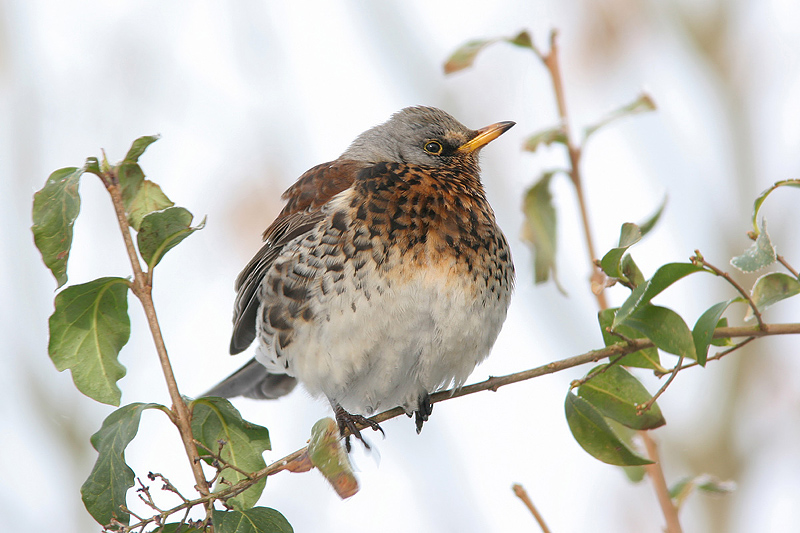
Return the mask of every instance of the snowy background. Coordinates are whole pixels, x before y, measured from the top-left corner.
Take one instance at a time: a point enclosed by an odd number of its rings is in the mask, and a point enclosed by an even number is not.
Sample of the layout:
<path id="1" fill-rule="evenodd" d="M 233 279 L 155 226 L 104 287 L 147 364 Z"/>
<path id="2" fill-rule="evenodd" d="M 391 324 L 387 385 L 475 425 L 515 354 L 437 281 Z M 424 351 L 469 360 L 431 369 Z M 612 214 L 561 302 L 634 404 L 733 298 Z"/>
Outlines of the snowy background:
<path id="1" fill-rule="evenodd" d="M 525 136 L 557 123 L 550 81 L 540 63 L 525 50 L 498 43 L 481 54 L 473 68 L 445 78 L 440 65 L 459 46 L 469 39 L 513 35 L 526 27 L 543 48 L 551 28 L 559 28 L 568 104 L 575 132 L 648 90 L 660 111 L 620 121 L 593 137 L 584 154 L 585 184 L 597 247 L 603 252 L 615 244 L 622 222 L 644 220 L 667 194 L 670 202 L 659 226 L 633 253 L 646 276 L 664 262 L 683 261 L 698 247 L 718 267 L 750 244 L 745 238 L 753 197 L 776 180 L 800 176 L 800 8 L 790 0 L 679 0 L 469 1 L 216 2 L 2 0 L 0 6 L 0 350 L 3 358 L 0 457 L 0 515 L 6 531 L 100 531 L 81 505 L 79 490 L 96 457 L 87 440 L 112 410 L 77 393 L 67 372 L 58 374 L 47 356 L 47 323 L 56 285 L 33 245 L 29 227 L 32 196 L 54 169 L 77 165 L 104 149 L 112 162 L 121 159 L 135 137 L 158 133 L 163 137 L 140 159 L 145 172 L 177 203 L 209 223 L 170 253 L 156 271 L 154 298 L 182 393 L 196 396 L 250 357 L 227 357 L 235 276 L 260 245 L 260 234 L 280 209 L 279 194 L 310 166 L 336 158 L 356 135 L 403 107 L 420 104 L 441 107 L 473 129 L 506 119 L 518 125 L 483 152 L 483 174 L 489 198 L 512 245 L 519 281 L 508 320 L 490 359 L 475 371 L 471 382 L 540 365 L 601 346 L 595 303 L 588 290 L 588 266 L 572 190 L 565 178 L 553 180 L 559 219 L 559 277 L 570 296 L 562 297 L 552 284 L 534 287 L 530 251 L 520 240 L 522 195 L 542 171 L 565 161 L 558 147 L 533 156 L 519 150 Z M 663 521 L 650 484 L 631 485 L 619 469 L 594 461 L 572 440 L 562 410 L 568 383 L 588 370 L 581 368 L 440 404 L 420 436 L 405 417 L 385 423 L 386 439 L 370 434 L 378 453 L 355 455 L 362 489 L 357 496 L 342 502 L 316 472 L 270 477 L 260 504 L 281 510 L 297 531 L 535 531 L 535 523 L 509 487 L 522 483 L 554 532 L 660 531 Z M 669 424 L 656 432 L 669 481 L 705 472 L 738 482 L 739 490 L 727 498 L 693 497 L 680 514 L 686 532 L 786 531 L 795 522 L 800 492 L 800 365 L 795 338 L 773 338 L 700 370 L 683 372 L 659 402 Z M 108 198 L 98 181 L 87 174 L 81 183 L 82 206 L 69 267 L 70 283 L 130 273 Z M 303 445 L 315 420 L 329 415 L 328 406 L 299 391 L 277 402 L 234 401 L 247 419 L 270 428 L 273 461 Z M 187 492 L 193 483 L 175 431 L 158 412 L 147 412 L 126 458 L 139 476 L 160 471 Z M 141 310 L 131 297 L 132 336 L 120 357 L 129 374 L 120 382 L 123 403 L 169 400 Z M 798 192 L 786 189 L 764 204 L 774 242 L 789 260 L 800 265 Z M 709 305 L 732 296 L 728 286 L 708 276 L 683 282 L 658 299 L 693 322 Z M 791 300 L 766 313 L 770 322 L 799 321 L 800 305 Z M 620 304 L 626 292 L 612 288 L 611 303 Z M 731 311 L 731 322 L 740 323 L 741 310 Z M 659 383 L 642 373 L 652 391 Z"/>

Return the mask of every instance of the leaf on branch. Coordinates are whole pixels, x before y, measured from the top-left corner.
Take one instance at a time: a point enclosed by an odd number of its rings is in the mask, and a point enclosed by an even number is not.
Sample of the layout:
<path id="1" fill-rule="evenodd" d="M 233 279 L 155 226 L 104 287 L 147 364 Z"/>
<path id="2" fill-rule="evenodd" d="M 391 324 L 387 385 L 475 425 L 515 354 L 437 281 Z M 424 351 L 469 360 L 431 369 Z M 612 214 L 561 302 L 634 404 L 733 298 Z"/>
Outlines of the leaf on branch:
<path id="1" fill-rule="evenodd" d="M 696 490 L 719 495 L 723 495 L 728 494 L 736 490 L 736 483 L 732 481 L 722 481 L 715 477 L 707 474 L 703 474 L 695 477 L 686 477 L 681 479 L 670 488 L 669 493 L 671 499 L 675 502 L 676 508 L 680 509 L 690 495 Z"/>
<path id="2" fill-rule="evenodd" d="M 240 511 L 226 511 L 214 510 L 212 516 L 215 529 L 215 533 L 293 533 L 293 529 L 284 516 L 274 509 L 263 507 L 255 507 L 251 509 Z"/>
<path id="3" fill-rule="evenodd" d="M 469 41 L 457 49 L 448 59 L 444 65 L 444 74 L 450 74 L 471 67 L 479 52 L 489 45 L 498 41 L 495 39 L 487 40 L 473 40 Z"/>
<path id="4" fill-rule="evenodd" d="M 213 465 L 216 459 L 211 454 L 218 455 L 223 460 L 220 478 L 235 484 L 247 478 L 242 472 L 252 473 L 262 469 L 266 466 L 262 453 L 271 449 L 268 429 L 243 420 L 240 414 L 229 401 L 221 398 L 209 397 L 192 401 L 192 432 L 195 438 L 203 446 L 198 446 L 198 453 L 208 464 Z M 250 509 L 258 500 L 266 484 L 266 479 L 262 478 L 251 487 L 228 500 L 236 510 Z M 217 491 L 228 486 L 217 482 Z M 220 451 L 220 442 L 224 443 Z"/>
<path id="5" fill-rule="evenodd" d="M 735 257 L 729 262 L 735 267 L 741 271 L 747 273 L 755 272 L 775 262 L 777 255 L 774 247 L 771 243 L 766 227 L 766 220 L 762 219 L 761 227 L 758 233 L 755 242 L 741 255 Z"/>
<path id="6" fill-rule="evenodd" d="M 43 261 L 56 279 L 59 288 L 67 282 L 67 265 L 73 238 L 73 225 L 80 211 L 79 181 L 81 176 L 86 170 L 86 166 L 80 168 L 70 167 L 57 170 L 51 174 L 43 188 L 34 195 L 32 216 L 33 220 L 32 230 L 35 244 L 41 253 Z"/>
<path id="7" fill-rule="evenodd" d="M 202 531 L 194 527 L 189 526 L 185 523 L 179 523 L 170 523 L 163 526 L 153 531 L 153 533 L 203 533 Z"/>
<path id="8" fill-rule="evenodd" d="M 137 237 L 137 242 L 140 253 L 151 271 L 168 251 L 194 232 L 203 228 L 205 224 L 205 219 L 196 227 L 191 226 L 193 215 L 183 207 L 168 207 L 168 208 L 150 213 L 143 218 Z"/>
<path id="9" fill-rule="evenodd" d="M 610 277 L 620 279 L 625 279 L 622 271 L 620 267 L 621 260 L 628 248 L 637 243 L 641 239 L 643 235 L 639 226 L 633 223 L 624 223 L 621 228 L 620 237 L 618 246 L 607 252 L 601 260 L 600 265 L 604 273 Z"/>
<path id="10" fill-rule="evenodd" d="M 558 282 L 555 262 L 557 245 L 556 236 L 556 213 L 549 187 L 553 173 L 545 173 L 539 181 L 526 192 L 523 207 L 525 219 L 521 237 L 532 246 L 534 255 L 534 267 L 535 283 L 547 282 L 551 274 L 559 290 L 564 293 Z"/>
<path id="11" fill-rule="evenodd" d="M 603 415 L 622 424 L 627 427 L 638 430 L 656 429 L 666 423 L 658 405 L 654 403 L 650 409 L 641 414 L 637 414 L 637 406 L 648 402 L 652 397 L 639 380 L 626 370 L 617 364 L 610 366 L 605 364 L 594 368 L 588 375 L 598 373 L 581 385 L 578 389 L 578 395 L 592 405 Z"/>
<path id="12" fill-rule="evenodd" d="M 567 421 L 574 438 L 585 451 L 597 459 L 608 464 L 623 466 L 628 466 L 652 464 L 651 461 L 635 453 L 616 435 L 599 411 L 587 401 L 569 391 L 565 403 L 565 410 Z"/>
<path id="13" fill-rule="evenodd" d="M 759 210 L 769 194 L 779 187 L 787 186 L 791 187 L 800 188 L 800 179 L 789 179 L 778 181 L 759 195 L 754 202 L 753 214 L 752 215 L 752 223 L 755 234 L 758 235 L 760 231 L 757 223 Z"/>
<path id="14" fill-rule="evenodd" d="M 610 113 L 596 124 L 589 126 L 584 129 L 584 144 L 589 137 L 601 128 L 618 119 L 645 112 L 655 111 L 656 107 L 655 103 L 648 94 L 642 93 L 632 102 Z"/>
<path id="15" fill-rule="evenodd" d="M 173 206 L 174 204 L 163 192 L 160 186 L 149 180 L 144 179 L 135 195 L 127 205 L 126 210 L 130 224 L 136 231 L 140 231 L 141 224 L 144 217 L 153 212 L 160 211 Z"/>
<path id="16" fill-rule="evenodd" d="M 621 226 L 619 245 L 606 253 L 600 264 L 604 273 L 610 277 L 624 280 L 635 286 L 640 285 L 643 281 L 641 273 L 629 255 L 624 255 L 629 248 L 640 241 L 646 234 L 650 232 L 657 223 L 666 205 L 667 198 L 665 197 L 658 209 L 646 220 L 642 224 L 626 223 Z"/>
<path id="17" fill-rule="evenodd" d="M 760 277 L 754 284 L 751 294 L 751 298 L 761 313 L 778 302 L 796 295 L 800 292 L 800 281 L 793 277 L 783 273 L 773 272 Z M 745 321 L 751 320 L 754 316 L 752 308 L 749 306 L 745 317 Z"/>
<path id="18" fill-rule="evenodd" d="M 630 295 L 622 305 L 616 314 L 613 325 L 613 330 L 619 325 L 625 323 L 629 316 L 650 302 L 653 298 L 672 284 L 686 276 L 694 273 L 704 271 L 703 267 L 688 263 L 668 263 L 657 270 L 651 279 L 635 288 Z"/>
<path id="19" fill-rule="evenodd" d="M 136 163 L 140 157 L 150 145 L 160 139 L 160 135 L 143 136 L 138 138 L 133 142 L 131 147 L 125 157 L 124 161 L 129 162 Z"/>
<path id="20" fill-rule="evenodd" d="M 634 352 L 623 357 L 619 363 L 624 366 L 651 369 L 661 371 L 667 371 L 660 363 L 660 359 L 657 348 L 651 347 Z M 626 345 L 626 340 L 618 336 L 609 333 L 608 329 L 612 325 L 617 308 L 611 308 L 599 311 L 598 315 L 598 319 L 605 346 L 610 346 L 616 344 Z M 620 325 L 614 331 L 628 339 L 634 339 L 647 338 L 643 334 L 636 330 L 625 325 Z"/>
<path id="21" fill-rule="evenodd" d="M 498 42 L 507 42 L 518 47 L 527 48 L 536 51 L 529 33 L 526 31 L 522 31 L 513 37 L 507 37 L 491 39 L 472 40 L 459 47 L 448 59 L 444 65 L 444 70 L 445 74 L 450 74 L 468 68 L 472 66 L 477 56 L 483 49 L 492 44 Z"/>
<path id="22" fill-rule="evenodd" d="M 127 372 L 118 360 L 118 354 L 130 337 L 130 323 L 127 311 L 128 280 L 108 276 L 88 283 L 67 287 L 55 297 L 55 309 L 49 320 L 49 354 L 59 372 L 70 368 L 75 386 L 84 394 L 100 402 L 112 405 L 119 405 L 121 393 L 116 383 Z"/>
<path id="23" fill-rule="evenodd" d="M 124 453 L 127 446 L 137 434 L 141 413 L 146 409 L 163 407 L 157 404 L 134 403 L 115 410 L 104 421 L 100 430 L 91 437 L 91 444 L 98 452 L 98 457 L 90 475 L 81 488 L 82 500 L 88 511 L 97 522 L 104 526 L 110 525 L 113 519 L 123 524 L 129 524 L 130 516 L 122 507 L 126 505 L 126 491 L 134 485 L 134 471 L 126 464 Z"/>
<path id="24" fill-rule="evenodd" d="M 358 481 L 353 472 L 348 456 L 343 447 L 337 424 L 330 418 L 324 418 L 315 423 L 313 427 L 308 447 L 308 455 L 312 463 L 330 483 L 341 499 L 345 499 L 355 495 L 359 489 Z"/>
<path id="25" fill-rule="evenodd" d="M 698 364 L 704 366 L 706 365 L 709 346 L 712 342 L 715 329 L 717 328 L 723 314 L 730 304 L 737 300 L 731 300 L 721 302 L 714 305 L 704 312 L 698 319 L 692 331 L 692 335 L 695 346 Z"/>
<path id="26" fill-rule="evenodd" d="M 531 152 L 535 152 L 541 145 L 548 146 L 555 143 L 566 145 L 568 141 L 563 126 L 558 126 L 535 133 L 527 138 L 523 145 L 523 150 Z"/>
<path id="27" fill-rule="evenodd" d="M 691 359 L 696 359 L 694 340 L 691 332 L 682 318 L 676 313 L 670 309 L 649 304 L 640 308 L 626 319 L 625 324 L 639 331 L 652 341 L 661 350 Z"/>

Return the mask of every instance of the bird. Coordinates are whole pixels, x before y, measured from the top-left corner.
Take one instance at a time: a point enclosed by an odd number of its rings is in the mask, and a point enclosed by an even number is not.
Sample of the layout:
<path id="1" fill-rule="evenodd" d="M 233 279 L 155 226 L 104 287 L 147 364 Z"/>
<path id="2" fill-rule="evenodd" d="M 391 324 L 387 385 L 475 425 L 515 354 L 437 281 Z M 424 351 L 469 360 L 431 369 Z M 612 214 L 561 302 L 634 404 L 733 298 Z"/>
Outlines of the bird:
<path id="1" fill-rule="evenodd" d="M 478 155 L 483 147 L 516 124 L 511 121 L 498 122 L 477 130 L 469 129 L 446 112 L 434 107 L 414 106 L 395 112 L 387 121 L 361 133 L 337 160 L 311 167 L 282 196 L 285 206 L 263 235 L 264 244 L 237 277 L 230 354 L 239 354 L 256 341 L 255 358 L 203 395 L 275 399 L 291 392 L 299 380 L 311 395 L 328 399 L 349 452 L 349 432 L 369 448 L 358 427 L 384 431 L 366 416 L 400 405 L 408 416 L 414 415 L 417 434 L 432 413 L 430 394 L 451 387 L 461 387 L 477 365 L 488 356 L 505 320 L 514 284 L 514 268 L 508 242 L 497 223 L 480 178 Z"/>

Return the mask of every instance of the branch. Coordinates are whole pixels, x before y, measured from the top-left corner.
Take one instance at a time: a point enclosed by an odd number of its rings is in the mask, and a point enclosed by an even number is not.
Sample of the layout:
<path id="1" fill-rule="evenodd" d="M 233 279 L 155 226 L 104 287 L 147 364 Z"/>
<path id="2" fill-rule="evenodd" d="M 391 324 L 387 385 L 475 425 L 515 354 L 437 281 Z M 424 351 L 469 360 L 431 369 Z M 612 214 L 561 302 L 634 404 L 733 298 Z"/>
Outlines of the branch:
<path id="1" fill-rule="evenodd" d="M 132 290 L 142 304 L 161 365 L 175 414 L 174 421 L 183 442 L 186 453 L 189 459 L 196 483 L 197 490 L 204 495 L 210 494 L 209 487 L 202 469 L 196 448 L 193 442 L 191 427 L 191 415 L 180 393 L 171 365 L 163 338 L 152 298 L 152 286 L 149 279 L 143 271 L 133 241 L 116 173 L 104 173 L 103 182 L 109 192 L 134 275 Z"/>
<path id="2" fill-rule="evenodd" d="M 617 344 L 550 363 L 546 365 L 507 375 L 491 377 L 484 381 L 456 389 L 441 391 L 431 395 L 430 400 L 432 404 L 488 390 L 496 392 L 500 387 L 546 375 L 606 358 L 624 355 L 655 346 L 649 339 L 631 339 L 627 344 Z M 307 458 L 308 447 L 303 447 L 259 470 L 249 474 L 250 478 L 213 493 L 204 495 L 197 499 L 184 502 L 163 513 L 169 515 L 202 504 L 210 506 L 215 500 L 223 500 L 239 494 L 264 478 L 285 471 L 297 471 L 301 472 L 309 470 Z M 760 337 L 776 335 L 800 334 L 800 323 L 765 325 L 764 330 L 753 326 L 716 328 L 714 338 L 752 337 Z M 406 414 L 402 408 L 398 407 L 373 416 L 369 419 L 379 423 Z M 150 517 L 133 525 L 124 527 L 122 531 L 131 531 L 141 528 L 155 521 L 158 517 Z M 361 429 L 365 429 L 368 425 L 356 424 Z"/>
<path id="3" fill-rule="evenodd" d="M 640 431 L 639 434 L 643 440 L 646 448 L 649 459 L 654 462 L 643 467 L 654 484 L 656 494 L 666 522 L 666 529 L 667 533 L 682 533 L 682 528 L 678 518 L 677 509 L 673 503 L 669 495 L 669 490 L 661 466 L 656 444 L 647 431 Z"/>
<path id="4" fill-rule="evenodd" d="M 603 283 L 600 278 L 604 277 L 602 270 L 594 263 L 598 257 L 595 251 L 583 188 L 580 170 L 581 147 L 573 143 L 566 105 L 566 99 L 558 55 L 557 31 L 553 30 L 550 35 L 550 49 L 545 55 L 536 49 L 533 50 L 542 61 L 550 74 L 556 99 L 557 106 L 570 163 L 568 174 L 574 186 L 579 206 L 587 249 L 592 270 L 591 281 L 593 287 L 592 291 L 596 298 L 600 310 L 608 307 L 603 290 L 595 291 L 594 287 L 602 287 Z"/>

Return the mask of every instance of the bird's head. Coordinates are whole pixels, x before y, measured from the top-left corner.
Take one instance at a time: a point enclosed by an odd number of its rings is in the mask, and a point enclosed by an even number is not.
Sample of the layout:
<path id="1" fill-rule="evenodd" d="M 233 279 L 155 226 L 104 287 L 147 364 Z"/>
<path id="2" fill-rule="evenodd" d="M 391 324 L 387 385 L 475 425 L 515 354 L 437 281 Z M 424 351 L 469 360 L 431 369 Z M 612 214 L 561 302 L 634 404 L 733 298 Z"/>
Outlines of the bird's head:
<path id="1" fill-rule="evenodd" d="M 477 168 L 477 157 L 481 148 L 512 127 L 516 123 L 508 121 L 496 123 L 478 130 L 470 130 L 447 113 L 437 108 L 418 106 L 405 108 L 393 115 L 389 120 L 362 133 L 341 156 L 342 158 L 374 163 L 385 162 L 395 162 L 437 167 L 442 166 L 460 166 Z"/>

